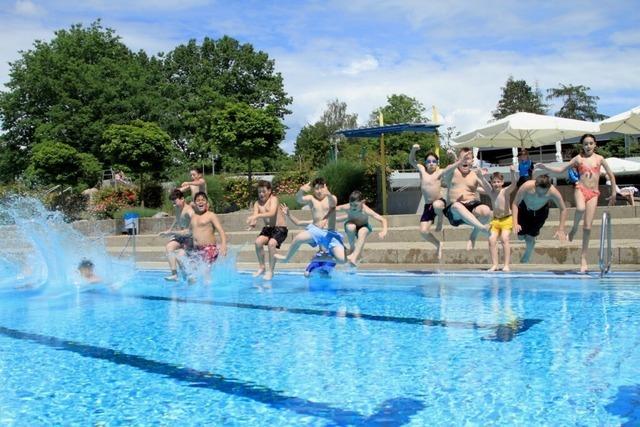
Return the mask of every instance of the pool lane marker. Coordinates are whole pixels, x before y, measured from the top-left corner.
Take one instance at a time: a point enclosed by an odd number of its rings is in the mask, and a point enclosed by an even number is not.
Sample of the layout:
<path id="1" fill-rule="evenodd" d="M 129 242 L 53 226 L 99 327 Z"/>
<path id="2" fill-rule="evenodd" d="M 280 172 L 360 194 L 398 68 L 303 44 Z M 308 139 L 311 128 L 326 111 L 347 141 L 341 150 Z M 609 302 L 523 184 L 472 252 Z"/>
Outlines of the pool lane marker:
<path id="1" fill-rule="evenodd" d="M 537 319 L 516 319 L 506 324 L 481 324 L 474 322 L 450 321 L 409 317 L 403 317 L 367 314 L 365 313 L 329 310 L 323 310 L 303 308 L 291 308 L 279 306 L 273 306 L 205 300 L 192 299 L 176 297 L 167 297 L 151 295 L 127 294 L 118 296 L 154 301 L 162 301 L 189 304 L 199 304 L 224 307 L 268 311 L 326 317 L 344 318 L 407 324 L 434 327 L 450 327 L 455 328 L 493 331 L 490 335 L 481 339 L 485 341 L 509 342 L 543 320 Z M 88 291 L 88 293 L 103 295 L 112 295 L 96 291 Z"/>
<path id="2" fill-rule="evenodd" d="M 394 398 L 384 401 L 378 408 L 377 412 L 369 416 L 325 404 L 287 395 L 280 391 L 206 371 L 197 370 L 169 363 L 156 361 L 139 356 L 125 353 L 109 348 L 94 346 L 60 338 L 17 330 L 0 326 L 0 334 L 15 339 L 29 341 L 59 350 L 71 352 L 84 357 L 104 360 L 119 365 L 129 366 L 152 374 L 161 375 L 181 382 L 188 383 L 190 387 L 206 388 L 241 398 L 247 398 L 267 405 L 278 410 L 285 409 L 301 414 L 327 419 L 338 425 L 402 425 L 407 423 L 413 415 L 425 408 L 424 402 L 410 398 Z"/>

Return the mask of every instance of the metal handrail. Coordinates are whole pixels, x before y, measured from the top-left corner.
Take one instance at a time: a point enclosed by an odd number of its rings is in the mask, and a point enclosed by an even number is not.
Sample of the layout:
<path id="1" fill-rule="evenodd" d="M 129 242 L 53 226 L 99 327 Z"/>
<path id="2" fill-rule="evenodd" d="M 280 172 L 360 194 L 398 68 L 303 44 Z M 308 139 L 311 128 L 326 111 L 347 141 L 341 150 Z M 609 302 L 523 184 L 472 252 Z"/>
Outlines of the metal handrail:
<path id="1" fill-rule="evenodd" d="M 611 217 L 609 212 L 605 211 L 602 216 L 600 239 L 599 264 L 600 268 L 600 278 L 604 277 L 605 274 L 610 272 L 612 261 L 612 245 L 611 240 L 612 230 Z M 605 251 L 605 237 L 606 239 L 606 254 Z"/>

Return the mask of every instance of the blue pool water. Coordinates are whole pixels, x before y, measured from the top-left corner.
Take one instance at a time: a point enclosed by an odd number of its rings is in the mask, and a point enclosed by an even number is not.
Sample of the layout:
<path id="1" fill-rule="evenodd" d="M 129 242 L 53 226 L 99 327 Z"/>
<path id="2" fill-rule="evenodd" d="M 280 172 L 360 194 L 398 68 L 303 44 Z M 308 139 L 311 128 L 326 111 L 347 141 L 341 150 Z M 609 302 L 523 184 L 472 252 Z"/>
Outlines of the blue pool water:
<path id="1" fill-rule="evenodd" d="M 160 272 L 139 272 L 116 290 L 101 286 L 33 292 L 5 291 L 0 297 L 0 425 L 313 425 L 639 425 L 640 419 L 640 290 L 636 276 L 615 275 L 606 280 L 570 278 L 555 274 L 502 277 L 474 272 L 460 275 L 338 275 L 331 279 L 305 279 L 300 275 L 277 275 L 270 290 L 248 275 L 228 273 L 209 287 L 166 284 Z"/>

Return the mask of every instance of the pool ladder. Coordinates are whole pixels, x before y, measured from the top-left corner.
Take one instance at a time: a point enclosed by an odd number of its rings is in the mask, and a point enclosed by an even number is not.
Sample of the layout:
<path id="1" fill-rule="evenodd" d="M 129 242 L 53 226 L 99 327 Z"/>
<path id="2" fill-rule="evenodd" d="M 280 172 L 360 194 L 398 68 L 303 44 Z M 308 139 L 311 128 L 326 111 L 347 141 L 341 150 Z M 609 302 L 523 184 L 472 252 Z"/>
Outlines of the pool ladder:
<path id="1" fill-rule="evenodd" d="M 134 228 L 130 229 L 129 228 L 130 232 L 126 243 L 119 255 L 118 258 L 122 258 L 122 256 L 129 245 L 131 242 L 132 248 L 132 252 L 133 262 L 135 266 L 136 260 L 136 238 L 138 231 L 134 224 Z"/>
<path id="2" fill-rule="evenodd" d="M 606 274 L 610 272 L 612 261 L 612 245 L 611 240 L 612 230 L 611 217 L 608 211 L 604 211 L 602 217 L 600 240 L 599 262 L 600 270 L 600 277 L 602 278 Z M 606 240 L 606 249 L 605 246 L 605 238 Z"/>

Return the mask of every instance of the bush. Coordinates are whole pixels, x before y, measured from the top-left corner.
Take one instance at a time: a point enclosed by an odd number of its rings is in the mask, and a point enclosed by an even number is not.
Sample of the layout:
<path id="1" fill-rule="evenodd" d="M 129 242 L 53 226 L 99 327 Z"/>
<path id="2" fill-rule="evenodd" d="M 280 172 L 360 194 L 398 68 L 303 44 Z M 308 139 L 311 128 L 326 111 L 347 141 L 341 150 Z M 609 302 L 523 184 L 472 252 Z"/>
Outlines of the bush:
<path id="1" fill-rule="evenodd" d="M 301 208 L 301 206 L 296 200 L 295 195 L 287 194 L 278 194 L 277 197 L 278 195 L 279 202 L 285 204 L 288 208 L 292 210 L 296 210 Z"/>
<path id="2" fill-rule="evenodd" d="M 337 162 L 328 164 L 317 172 L 317 176 L 322 177 L 326 180 L 328 186 L 332 194 L 336 196 L 339 204 L 347 203 L 350 193 L 355 190 L 363 191 L 367 181 L 364 166 L 348 162 L 348 161 L 341 160 Z"/>
<path id="3" fill-rule="evenodd" d="M 145 207 L 152 208 L 160 208 L 163 203 L 163 188 L 159 183 L 155 182 L 145 183 L 143 190 L 142 189 L 141 199 L 144 200 Z"/>
<path id="4" fill-rule="evenodd" d="M 90 207 L 89 212 L 97 216 L 99 219 L 114 218 L 114 214 L 119 210 L 136 206 L 138 197 L 135 191 L 129 188 L 105 188 L 99 192 L 96 196 L 93 206 Z"/>
<path id="5" fill-rule="evenodd" d="M 61 211 L 67 221 L 74 221 L 82 218 L 82 214 L 87 207 L 88 197 L 82 194 L 70 192 L 63 193 L 50 193 L 43 196 L 43 203 L 47 209 L 54 211 Z"/>
<path id="6" fill-rule="evenodd" d="M 309 173 L 306 171 L 299 171 L 296 170 L 292 171 L 286 171 L 278 173 L 273 179 L 272 186 L 276 194 L 295 194 L 301 186 L 309 181 Z"/>
<path id="7" fill-rule="evenodd" d="M 220 213 L 231 212 L 247 208 L 252 198 L 255 198 L 255 188 L 258 182 L 252 179 L 251 188 L 251 192 L 249 191 L 248 186 L 247 178 L 227 178 L 225 182 L 224 200 L 227 204 L 227 208 Z"/>
<path id="8" fill-rule="evenodd" d="M 229 204 L 225 198 L 225 178 L 221 175 L 216 175 L 214 176 L 206 176 L 205 179 L 207 186 L 207 194 L 210 200 L 210 204 L 213 208 L 214 212 L 221 213 L 228 211 Z"/>
<path id="9" fill-rule="evenodd" d="M 148 208 L 134 207 L 129 207 L 131 208 L 126 208 L 118 210 L 113 214 L 113 219 L 122 219 L 125 213 L 135 213 L 139 215 L 139 217 L 144 218 L 151 217 L 160 211 L 157 209 Z"/>

